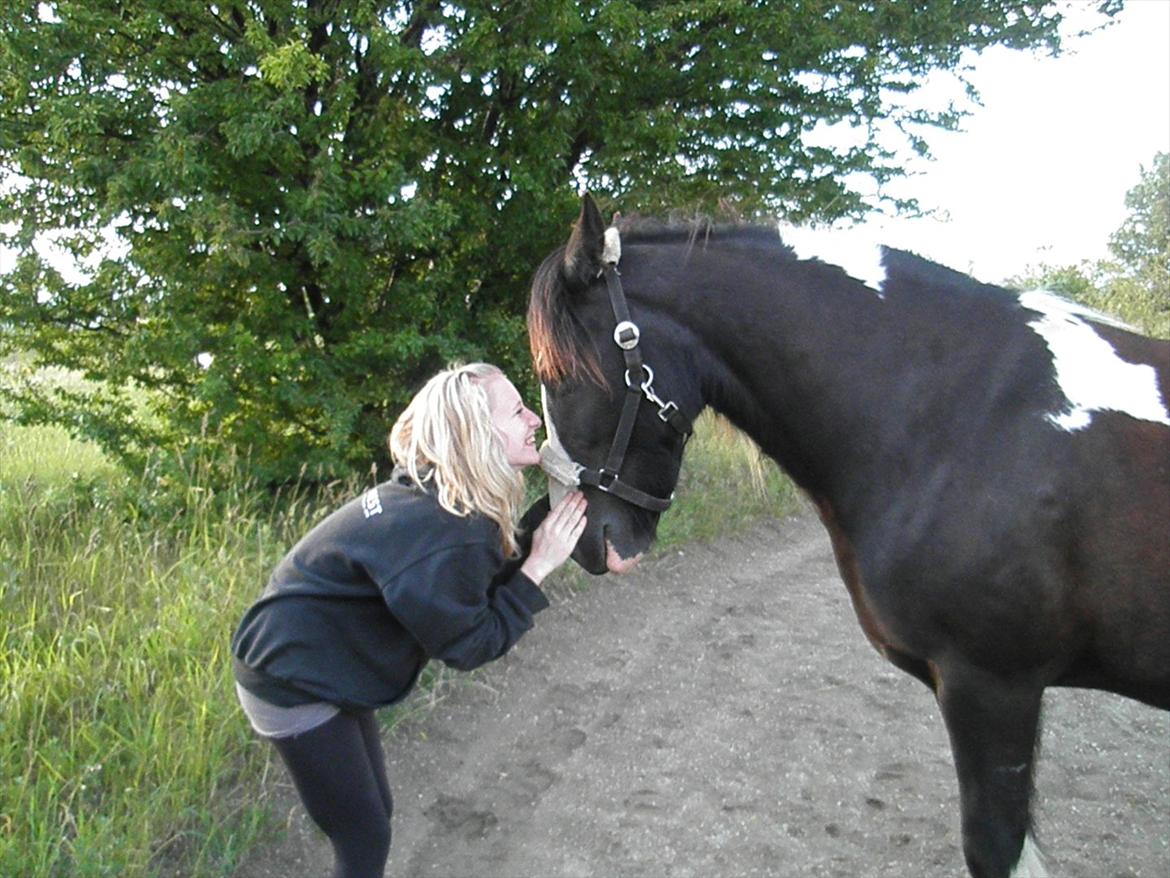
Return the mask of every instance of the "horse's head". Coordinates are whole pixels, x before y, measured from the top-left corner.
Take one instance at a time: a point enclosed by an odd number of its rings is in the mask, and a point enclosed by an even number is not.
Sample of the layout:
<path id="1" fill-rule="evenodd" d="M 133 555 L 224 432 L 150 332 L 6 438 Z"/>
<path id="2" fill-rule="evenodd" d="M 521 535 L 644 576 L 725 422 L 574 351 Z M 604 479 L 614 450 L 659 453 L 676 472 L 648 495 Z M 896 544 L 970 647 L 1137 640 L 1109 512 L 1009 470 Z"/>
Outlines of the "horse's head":
<path id="1" fill-rule="evenodd" d="M 670 504 L 690 424 L 700 405 L 695 384 L 685 378 L 685 349 L 677 322 L 666 319 L 643 293 L 662 280 L 661 272 L 639 270 L 638 265 L 623 263 L 624 276 L 617 276 L 621 240 L 616 229 L 607 229 L 594 202 L 586 195 L 568 243 L 549 256 L 535 273 L 528 313 L 529 336 L 536 373 L 542 384 L 549 444 L 545 454 L 550 466 L 580 484 L 588 499 L 587 527 L 572 557 L 590 573 L 626 572 L 653 540 L 660 514 Z"/>

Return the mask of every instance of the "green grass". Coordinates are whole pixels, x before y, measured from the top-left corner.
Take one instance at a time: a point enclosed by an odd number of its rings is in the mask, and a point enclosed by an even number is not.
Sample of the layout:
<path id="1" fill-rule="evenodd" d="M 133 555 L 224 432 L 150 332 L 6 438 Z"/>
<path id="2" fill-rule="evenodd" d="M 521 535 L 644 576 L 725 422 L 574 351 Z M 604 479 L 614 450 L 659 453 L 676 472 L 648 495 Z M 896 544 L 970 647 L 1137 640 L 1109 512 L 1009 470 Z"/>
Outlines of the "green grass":
<path id="1" fill-rule="evenodd" d="M 661 517 L 656 548 L 662 550 L 679 543 L 716 538 L 726 533 L 737 531 L 762 518 L 781 515 L 797 507 L 798 490 L 773 462 L 762 454 L 753 442 L 724 419 L 707 410 L 698 419 L 694 436 L 688 445 L 674 503 L 669 511 Z"/>
<path id="2" fill-rule="evenodd" d="M 153 875 L 161 862 L 181 862 L 183 875 L 225 874 L 242 847 L 254 838 L 264 813 L 253 803 L 254 777 L 263 760 L 241 724 L 226 670 L 231 621 L 257 593 L 268 569 L 316 512 L 295 496 L 277 514 L 246 488 L 226 497 L 201 487 L 198 472 L 178 494 L 151 475 L 127 479 L 91 449 L 50 430 L 5 428 L 0 448 L 0 666 L 0 874 L 28 876 Z"/>
<path id="3" fill-rule="evenodd" d="M 227 645 L 233 627 L 289 544 L 356 487 L 340 485 L 312 497 L 302 491 L 273 499 L 242 482 L 229 491 L 213 491 L 198 465 L 178 478 L 150 472 L 128 477 L 92 448 L 49 428 L 15 428 L 0 422 L 0 748 L 0 876 L 228 876 L 245 849 L 272 834 L 262 794 L 270 749 L 251 735 L 234 699 Z M 687 455 L 675 505 L 662 521 L 660 547 L 717 535 L 790 507 L 793 491 L 770 463 L 723 422 L 705 415 Z M 387 717 L 390 725 L 438 700 L 454 675 L 436 667 L 423 694 Z M 559 572 L 560 587 L 579 587 L 583 577 Z"/>

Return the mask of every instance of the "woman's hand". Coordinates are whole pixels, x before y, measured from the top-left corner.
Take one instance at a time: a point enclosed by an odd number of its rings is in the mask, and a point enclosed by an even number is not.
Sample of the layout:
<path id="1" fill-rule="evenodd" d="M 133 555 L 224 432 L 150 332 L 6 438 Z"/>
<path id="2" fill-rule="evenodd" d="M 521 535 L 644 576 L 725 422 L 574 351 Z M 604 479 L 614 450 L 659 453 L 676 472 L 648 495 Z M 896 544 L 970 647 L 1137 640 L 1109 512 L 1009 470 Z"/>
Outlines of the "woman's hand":
<path id="1" fill-rule="evenodd" d="M 586 523 L 586 501 L 581 491 L 572 491 L 564 496 L 534 531 L 531 551 L 519 570 L 539 585 L 545 577 L 559 567 L 569 558 L 583 531 Z"/>

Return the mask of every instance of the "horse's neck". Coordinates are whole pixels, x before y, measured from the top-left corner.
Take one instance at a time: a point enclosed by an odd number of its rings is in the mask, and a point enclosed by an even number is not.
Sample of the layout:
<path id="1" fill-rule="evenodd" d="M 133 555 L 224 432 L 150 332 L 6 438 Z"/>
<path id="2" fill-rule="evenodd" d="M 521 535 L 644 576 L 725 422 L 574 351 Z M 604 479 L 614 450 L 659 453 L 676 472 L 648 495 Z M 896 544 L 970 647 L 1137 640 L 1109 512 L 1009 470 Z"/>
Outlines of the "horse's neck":
<path id="1" fill-rule="evenodd" d="M 785 468 L 804 488 L 817 491 L 825 480 L 830 454 L 836 465 L 859 445 L 858 438 L 875 428 L 885 387 L 896 379 L 896 360 L 874 340 L 881 319 L 876 292 L 872 303 L 854 286 L 828 283 L 815 290 L 773 290 L 761 283 L 760 289 L 740 290 L 717 299 L 697 300 L 687 309 L 702 341 L 701 379 L 704 402 L 730 419 Z"/>

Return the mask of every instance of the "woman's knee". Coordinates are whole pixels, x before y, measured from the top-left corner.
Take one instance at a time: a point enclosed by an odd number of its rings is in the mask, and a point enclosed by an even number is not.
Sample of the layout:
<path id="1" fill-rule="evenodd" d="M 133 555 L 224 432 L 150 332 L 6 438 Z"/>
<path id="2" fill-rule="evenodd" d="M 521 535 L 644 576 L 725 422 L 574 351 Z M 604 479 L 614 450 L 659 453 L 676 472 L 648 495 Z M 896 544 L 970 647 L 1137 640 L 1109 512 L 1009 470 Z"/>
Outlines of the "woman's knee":
<path id="1" fill-rule="evenodd" d="M 372 875 L 381 878 L 391 849 L 391 826 L 389 817 L 383 814 L 379 817 L 372 814 L 366 819 L 337 828 L 329 837 L 334 849 L 336 864 L 335 875 L 339 878 L 365 878 Z"/>

